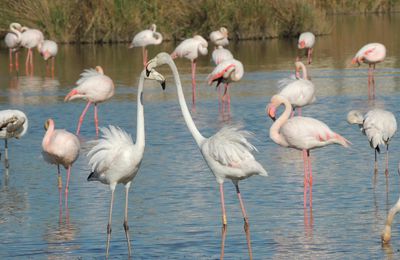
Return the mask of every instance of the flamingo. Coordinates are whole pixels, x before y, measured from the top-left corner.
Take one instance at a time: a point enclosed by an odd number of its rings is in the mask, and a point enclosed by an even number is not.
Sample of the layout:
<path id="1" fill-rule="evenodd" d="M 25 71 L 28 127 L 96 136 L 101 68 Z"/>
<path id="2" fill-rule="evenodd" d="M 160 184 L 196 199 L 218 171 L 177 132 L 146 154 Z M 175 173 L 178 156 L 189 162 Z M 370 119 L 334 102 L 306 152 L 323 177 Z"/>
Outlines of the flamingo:
<path id="1" fill-rule="evenodd" d="M 72 164 L 76 161 L 79 155 L 80 147 L 80 143 L 77 136 L 63 129 L 55 129 L 55 124 L 53 119 L 47 119 L 45 123 L 45 128 L 46 132 L 43 138 L 42 143 L 42 153 L 44 160 L 48 163 L 57 165 L 58 173 L 59 204 L 61 210 L 62 204 L 62 198 L 61 194 L 62 184 L 62 180 L 60 170 L 60 165 L 64 166 L 67 171 L 67 178 L 65 190 L 65 202 L 66 208 L 68 204 L 68 200 L 69 184 Z"/>
<path id="2" fill-rule="evenodd" d="M 142 47 L 143 53 L 143 62 L 144 66 L 146 65 L 148 57 L 148 53 L 146 47 L 148 45 L 158 45 L 162 42 L 163 38 L 161 34 L 162 33 L 157 32 L 156 29 L 156 25 L 152 24 L 149 29 L 144 30 L 136 34 L 133 39 L 129 47 L 129 48 L 138 47 Z"/>
<path id="3" fill-rule="evenodd" d="M 301 33 L 298 40 L 298 47 L 299 49 L 303 49 L 306 48 L 307 50 L 308 64 L 311 64 L 312 60 L 312 57 L 313 47 L 315 43 L 315 36 L 313 33 L 309 32 L 303 32 L 305 33 Z"/>
<path id="4" fill-rule="evenodd" d="M 201 35 L 196 35 L 192 38 L 186 39 L 179 44 L 172 53 L 171 56 L 174 59 L 178 57 L 182 58 L 183 56 L 191 61 L 192 83 L 192 103 L 195 104 L 196 96 L 196 81 L 195 77 L 196 67 L 196 61 L 199 55 L 207 55 L 208 51 L 208 43 Z"/>
<path id="5" fill-rule="evenodd" d="M 214 45 L 219 46 L 225 46 L 229 44 L 228 35 L 228 31 L 225 27 L 221 27 L 219 30 L 211 32 L 209 38 L 210 36 L 210 39 L 213 43 Z"/>
<path id="6" fill-rule="evenodd" d="M 387 242 L 388 244 L 391 238 L 391 226 L 395 216 L 400 210 L 400 198 L 399 198 L 395 205 L 389 210 L 385 225 L 385 226 L 382 232 L 381 237 L 382 243 L 386 244 Z"/>
<path id="7" fill-rule="evenodd" d="M 27 27 L 23 26 L 22 29 L 21 42 L 21 46 L 22 46 L 28 49 L 28 52 L 26 60 L 26 70 L 28 75 L 28 65 L 30 65 L 32 73 L 33 73 L 33 54 L 31 49 L 37 47 L 40 43 L 44 41 L 44 37 L 42 32 L 36 29 L 31 29 Z"/>
<path id="8" fill-rule="evenodd" d="M 43 42 L 39 43 L 38 48 L 41 55 L 44 59 L 46 61 L 51 58 L 52 62 L 51 71 L 52 69 L 52 74 L 54 74 L 54 61 L 58 51 L 58 47 L 56 42 L 49 40 L 44 40 Z"/>
<path id="9" fill-rule="evenodd" d="M 0 110 L 0 138 L 5 140 L 5 166 L 7 170 L 9 168 L 8 149 L 8 139 L 13 138 L 18 139 L 25 135 L 28 128 L 28 119 L 24 112 L 17 110 Z"/>
<path id="10" fill-rule="evenodd" d="M 229 89 L 230 83 L 239 81 L 244 75 L 244 71 L 243 64 L 239 61 L 235 59 L 229 59 L 231 60 L 226 60 L 218 64 L 214 69 L 208 76 L 208 84 L 211 85 L 214 81 L 218 81 L 216 87 L 218 87 L 220 83 L 225 83 L 225 88 L 224 93 L 222 97 L 223 102 L 228 101 L 228 108 L 230 108 L 230 98 Z"/>
<path id="11" fill-rule="evenodd" d="M 252 154 L 256 149 L 247 139 L 252 133 L 242 130 L 238 127 L 232 126 L 224 126 L 219 132 L 208 138 L 204 137 L 197 128 L 191 116 L 186 104 L 178 71 L 176 65 L 167 53 L 160 53 L 153 59 L 149 61 L 145 69 L 149 73 L 156 67 L 166 64 L 171 68 L 176 84 L 179 102 L 184 119 L 186 124 L 202 154 L 204 159 L 214 175 L 219 186 L 221 198 L 222 218 L 222 233 L 221 260 L 224 255 L 224 247 L 227 224 L 226 214 L 224 201 L 223 184 L 226 179 L 231 180 L 235 186 L 244 219 L 244 226 L 250 259 L 252 259 L 252 254 L 250 236 L 249 222 L 239 188 L 239 181 L 255 175 L 267 176 L 267 172 L 260 163 L 257 162 Z"/>
<path id="12" fill-rule="evenodd" d="M 300 117 L 301 113 L 301 108 L 307 105 L 314 103 L 316 99 L 315 96 L 315 90 L 314 85 L 308 78 L 306 67 L 302 62 L 296 60 L 295 64 L 296 70 L 296 79 L 286 79 L 279 81 L 279 85 L 283 87 L 279 93 L 279 94 L 287 99 L 292 105 L 293 111 L 298 107 L 298 113 Z M 299 70 L 302 70 L 302 78 L 299 77 Z"/>
<path id="13" fill-rule="evenodd" d="M 15 52 L 15 64 L 16 70 L 17 72 L 19 68 L 18 55 L 18 51 L 20 47 L 21 39 L 21 34 L 22 26 L 18 23 L 11 23 L 9 27 L 10 31 L 11 32 L 7 33 L 4 40 L 6 45 L 9 49 L 9 57 L 10 61 L 9 62 L 10 71 L 11 73 L 13 67 L 12 60 L 12 53 Z"/>
<path id="14" fill-rule="evenodd" d="M 111 226 L 112 212 L 114 197 L 115 186 L 120 183 L 125 185 L 126 196 L 125 197 L 125 215 L 123 224 L 128 245 L 129 256 L 131 255 L 131 251 L 128 222 L 128 195 L 130 186 L 133 179 L 136 175 L 139 169 L 143 156 L 145 145 L 144 112 L 143 111 L 143 87 L 145 76 L 144 69 L 140 76 L 137 99 L 137 120 L 136 143 L 134 144 L 130 135 L 120 128 L 113 126 L 109 126 L 109 128 L 101 128 L 102 135 L 102 139 L 95 141 L 96 145 L 88 152 L 89 161 L 92 171 L 88 177 L 88 181 L 99 181 L 104 184 L 109 184 L 111 191 L 111 201 L 107 231 L 106 257 L 108 258 L 111 235 Z M 161 75 L 154 71 L 147 78 L 154 79 L 160 82 L 164 89 L 165 80 Z"/>
<path id="15" fill-rule="evenodd" d="M 272 125 L 269 132 L 270 138 L 276 143 L 284 147 L 294 148 L 300 150 L 306 150 L 306 153 L 303 153 L 304 167 L 304 208 L 306 208 L 307 185 L 309 185 L 310 193 L 310 199 L 309 204 L 312 209 L 312 171 L 310 157 L 310 150 L 332 144 L 339 144 L 345 147 L 349 146 L 350 142 L 340 135 L 334 132 L 324 123 L 313 118 L 300 116 L 291 118 L 289 119 L 292 109 L 290 102 L 284 97 L 280 95 L 274 95 L 271 99 L 270 103 L 267 105 L 266 112 L 275 122 Z M 285 110 L 281 116 L 275 121 L 275 119 L 276 110 L 282 103 L 285 107 Z"/>
<path id="16" fill-rule="evenodd" d="M 80 74 L 80 79 L 76 83 L 77 87 L 73 88 L 67 95 L 64 100 L 66 102 L 75 99 L 79 98 L 87 100 L 87 104 L 80 117 L 77 128 L 76 135 L 79 135 L 81 126 L 86 113 L 91 104 L 94 103 L 94 117 L 96 132 L 96 136 L 98 136 L 98 125 L 97 104 L 105 101 L 111 98 L 114 94 L 114 84 L 111 78 L 105 75 L 103 69 L 99 65 L 94 69 L 88 69 L 84 70 L 84 72 Z"/>
<path id="17" fill-rule="evenodd" d="M 229 60 L 234 58 L 232 54 L 229 50 L 224 48 L 225 47 L 219 46 L 217 47 L 216 47 L 212 53 L 212 59 L 215 65 L 217 65 L 226 60 Z"/>
<path id="18" fill-rule="evenodd" d="M 388 173 L 388 160 L 389 154 L 388 150 L 390 141 L 393 136 L 397 130 L 397 124 L 395 116 L 390 111 L 379 109 L 372 109 L 364 115 L 358 110 L 353 110 L 348 113 L 347 118 L 348 123 L 353 124 L 358 124 L 361 130 L 367 137 L 371 147 L 375 152 L 375 157 L 374 170 L 377 174 L 377 151 L 379 154 L 380 150 L 379 145 L 386 145 L 386 168 L 385 173 L 387 177 Z"/>
<path id="19" fill-rule="evenodd" d="M 374 98 L 375 94 L 375 87 L 374 72 L 376 63 L 382 62 L 385 59 L 386 55 L 386 49 L 384 45 L 380 43 L 369 43 L 362 47 L 356 54 L 353 58 L 352 60 L 352 64 L 356 64 L 356 63 L 360 66 L 361 62 L 363 62 L 369 65 L 368 74 L 368 92 L 369 96 L 371 96 L 370 91 L 371 93 L 371 84 L 372 86 L 372 95 Z"/>

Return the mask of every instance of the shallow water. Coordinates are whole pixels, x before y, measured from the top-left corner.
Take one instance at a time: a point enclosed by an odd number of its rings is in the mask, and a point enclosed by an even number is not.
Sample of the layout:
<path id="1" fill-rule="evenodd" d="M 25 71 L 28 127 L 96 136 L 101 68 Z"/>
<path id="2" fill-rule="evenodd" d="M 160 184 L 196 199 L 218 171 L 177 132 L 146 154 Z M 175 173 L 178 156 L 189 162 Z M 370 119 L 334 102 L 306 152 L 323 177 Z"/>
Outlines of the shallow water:
<path id="1" fill-rule="evenodd" d="M 323 121 L 352 142 L 351 148 L 329 146 L 312 152 L 314 178 L 312 211 L 303 209 L 303 168 L 301 152 L 280 147 L 269 139 L 268 132 L 272 122 L 265 114 L 265 107 L 271 97 L 277 90 L 277 82 L 293 73 L 293 62 L 297 53 L 295 40 L 271 40 L 259 42 L 249 41 L 231 44 L 230 48 L 236 57 L 244 63 L 246 73 L 243 79 L 231 88 L 232 101 L 230 115 L 220 115 L 215 88 L 206 86 L 206 78 L 212 67 L 209 57 L 198 59 L 198 102 L 193 116 L 199 130 L 206 136 L 212 135 L 225 124 L 240 122 L 256 135 L 252 142 L 260 151 L 255 156 L 268 172 L 270 177 L 255 176 L 239 183 L 249 216 L 254 259 L 399 259 L 400 239 L 399 224 L 394 221 L 391 245 L 381 247 L 380 235 L 389 208 L 396 202 L 399 195 L 397 168 L 400 149 L 398 135 L 391 141 L 388 185 L 384 173 L 384 154 L 379 156 L 379 173 L 374 185 L 373 170 L 373 152 L 366 139 L 355 126 L 348 125 L 345 120 L 347 112 L 352 109 L 386 108 L 398 116 L 400 63 L 397 58 L 400 54 L 399 37 L 395 32 L 400 24 L 400 15 L 389 17 L 374 16 L 338 18 L 331 35 L 317 38 L 313 63 L 309 68 L 311 77 L 317 89 L 317 102 L 303 110 L 303 114 Z M 44 134 L 43 125 L 47 118 L 53 117 L 58 127 L 74 132 L 78 118 L 84 106 L 83 100 L 64 104 L 63 98 L 72 87 L 83 69 L 100 65 L 116 84 L 116 94 L 111 100 L 99 106 L 101 125 L 118 125 L 136 137 L 136 88 L 142 64 L 140 50 L 127 49 L 126 45 L 115 45 L 62 45 L 56 61 L 55 78 L 46 77 L 45 66 L 35 52 L 35 76 L 25 76 L 23 63 L 19 77 L 8 71 L 8 52 L 3 48 L 0 53 L 0 109 L 17 108 L 25 111 L 29 118 L 29 131 L 22 139 L 9 141 L 11 166 L 8 175 L 2 166 L 0 178 L 0 258 L 32 259 L 87 259 L 104 257 L 110 193 L 108 187 L 99 183 L 86 181 L 89 171 L 85 154 L 90 147 L 87 142 L 95 137 L 92 110 L 88 113 L 81 131 L 82 152 L 72 170 L 68 212 L 64 209 L 59 217 L 56 166 L 46 165 L 41 156 L 41 141 Z M 220 252 L 221 216 L 218 185 L 203 159 L 182 118 L 170 71 L 164 68 L 159 71 L 167 77 L 167 89 L 163 92 L 158 85 L 146 82 L 144 98 L 146 133 L 146 149 L 141 168 L 130 190 L 129 219 L 134 259 L 217 259 Z M 248 259 L 242 216 L 233 185 L 226 181 L 225 191 L 228 225 L 225 252 L 226 259 Z M 384 63 L 377 65 L 376 78 L 377 97 L 373 100 L 368 99 L 366 65 L 359 68 L 349 66 L 352 56 L 364 43 L 378 41 L 386 45 L 389 53 Z M 123 228 L 124 188 L 117 186 L 113 215 L 113 229 L 110 252 L 111 258 L 127 258 L 127 250 Z M 185 60 L 177 61 L 189 105 L 191 95 L 189 62 Z M 161 46 L 150 48 L 149 58 L 162 50 L 170 52 L 173 48 L 172 42 Z"/>

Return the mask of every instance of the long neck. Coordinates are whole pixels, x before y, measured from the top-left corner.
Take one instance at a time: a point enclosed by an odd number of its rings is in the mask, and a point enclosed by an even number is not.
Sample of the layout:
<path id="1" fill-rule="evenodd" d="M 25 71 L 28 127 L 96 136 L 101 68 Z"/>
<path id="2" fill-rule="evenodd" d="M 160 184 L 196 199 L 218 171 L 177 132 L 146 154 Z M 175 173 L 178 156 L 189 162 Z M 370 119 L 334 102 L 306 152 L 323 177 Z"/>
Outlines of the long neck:
<path id="1" fill-rule="evenodd" d="M 17 37 L 19 41 L 21 37 L 21 32 L 17 29 L 14 27 L 18 24 L 12 23 L 10 26 L 10 31 L 13 32 Z"/>
<path id="2" fill-rule="evenodd" d="M 302 77 L 304 80 L 308 80 L 308 76 L 306 67 L 302 62 L 300 65 L 302 72 Z"/>
<path id="3" fill-rule="evenodd" d="M 187 106 L 183 92 L 181 83 L 178 71 L 176 67 L 171 57 L 171 59 L 167 59 L 167 63 L 170 67 L 173 73 L 177 88 L 177 91 L 179 102 L 184 119 L 192 135 L 196 142 L 199 147 L 204 140 L 205 139 L 198 130 L 191 116 Z"/>
<path id="4" fill-rule="evenodd" d="M 136 141 L 135 145 L 140 148 L 144 150 L 145 144 L 145 137 L 144 122 L 144 118 L 143 97 L 143 87 L 144 83 L 145 71 L 142 71 L 139 81 L 139 83 L 137 95 L 137 124 L 136 137 Z"/>
<path id="5" fill-rule="evenodd" d="M 285 106 L 285 110 L 281 116 L 274 122 L 270 129 L 270 138 L 276 143 L 285 147 L 289 146 L 289 145 L 286 140 L 280 133 L 280 129 L 285 122 L 289 119 L 292 109 L 291 104 L 286 100 L 284 100 L 283 103 Z"/>
<path id="6" fill-rule="evenodd" d="M 45 149 L 47 148 L 51 138 L 53 136 L 55 125 L 54 127 L 54 122 L 51 120 L 49 123 L 49 124 L 44 137 L 42 143 L 42 148 Z"/>
<path id="7" fill-rule="evenodd" d="M 155 44 L 160 44 L 162 42 L 163 38 L 161 34 L 157 32 L 154 32 L 158 37 L 155 42 Z"/>

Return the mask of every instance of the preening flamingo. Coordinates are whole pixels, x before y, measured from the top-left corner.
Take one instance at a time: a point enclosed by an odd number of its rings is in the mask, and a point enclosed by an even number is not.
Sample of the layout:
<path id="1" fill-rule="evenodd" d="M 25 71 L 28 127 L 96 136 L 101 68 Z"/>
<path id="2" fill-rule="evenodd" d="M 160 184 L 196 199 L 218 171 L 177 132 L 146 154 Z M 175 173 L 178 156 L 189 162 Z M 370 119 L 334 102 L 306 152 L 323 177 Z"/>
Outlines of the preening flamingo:
<path id="1" fill-rule="evenodd" d="M 15 63 L 16 71 L 20 70 L 19 69 L 18 55 L 18 51 L 20 47 L 21 39 L 21 34 L 22 26 L 18 23 L 11 23 L 9 27 L 10 31 L 11 32 L 7 33 L 4 40 L 6 45 L 9 50 L 9 61 L 10 73 L 12 70 L 13 66 L 12 57 L 12 53 L 15 52 Z"/>
<path id="2" fill-rule="evenodd" d="M 298 114 L 301 115 L 301 108 L 307 105 L 314 103 L 316 99 L 315 96 L 315 90 L 314 85 L 308 78 L 306 67 L 302 62 L 296 60 L 295 64 L 296 70 L 296 79 L 290 79 L 292 78 L 282 80 L 278 82 L 280 88 L 282 88 L 279 94 L 287 99 L 292 105 L 293 111 L 298 107 Z M 300 78 L 299 74 L 299 70 L 302 70 L 302 78 Z"/>
<path id="3" fill-rule="evenodd" d="M 217 46 L 225 46 L 229 44 L 228 36 L 228 32 L 227 28 L 223 27 L 222 26 L 219 30 L 211 32 L 209 37 L 213 44 Z"/>
<path id="4" fill-rule="evenodd" d="M 389 243 L 389 242 L 391 238 L 391 226 L 393 222 L 395 216 L 400 210 L 400 198 L 399 198 L 395 205 L 389 210 L 385 225 L 381 235 L 382 243 Z"/>
<path id="5" fill-rule="evenodd" d="M 196 35 L 192 38 L 186 39 L 179 44 L 172 53 L 171 56 L 174 59 L 178 57 L 180 58 L 185 57 L 191 61 L 192 83 L 192 103 L 195 104 L 196 98 L 196 61 L 199 55 L 207 55 L 208 51 L 208 43 L 201 35 Z"/>
<path id="6" fill-rule="evenodd" d="M 65 189 L 65 202 L 66 208 L 68 204 L 68 200 L 69 184 L 72 164 L 76 161 L 79 155 L 80 147 L 80 143 L 77 136 L 63 129 L 55 129 L 55 124 L 53 119 L 48 119 L 45 123 L 46 132 L 43 138 L 42 143 L 42 154 L 45 161 L 51 164 L 57 165 L 58 173 L 59 202 L 60 210 L 62 206 L 62 198 L 61 194 L 62 184 L 62 180 L 60 170 L 60 165 L 64 166 L 65 169 L 67 169 L 67 179 Z"/>
<path id="7" fill-rule="evenodd" d="M 147 45 L 157 45 L 161 43 L 163 39 L 161 33 L 157 32 L 156 29 L 156 25 L 152 24 L 149 29 L 144 30 L 136 34 L 133 39 L 129 47 L 129 48 L 138 47 L 142 47 L 143 55 L 143 62 L 144 66 L 146 65 L 148 57 L 148 52 L 146 48 Z"/>
<path id="8" fill-rule="evenodd" d="M 361 62 L 365 63 L 369 65 L 368 74 L 368 93 L 370 97 L 374 97 L 375 95 L 375 87 L 374 72 L 376 63 L 382 62 L 385 59 L 386 55 L 386 49 L 384 45 L 380 43 L 369 43 L 361 48 L 352 59 L 352 64 L 356 64 L 356 63 L 360 66 Z M 371 92 L 371 85 L 372 87 L 372 95 Z"/>
<path id="9" fill-rule="evenodd" d="M 108 257 L 111 234 L 111 226 L 112 212 L 114 197 L 115 186 L 120 183 L 125 185 L 126 196 L 125 197 L 125 209 L 124 226 L 128 247 L 129 256 L 131 255 L 131 251 L 128 222 L 128 194 L 131 182 L 138 172 L 143 156 L 145 145 L 144 112 L 143 111 L 143 87 L 145 76 L 145 72 L 143 69 L 139 82 L 137 98 L 137 120 L 136 143 L 134 144 L 130 135 L 120 128 L 113 126 L 109 126 L 109 128 L 101 128 L 102 138 L 97 141 L 93 141 L 97 144 L 88 152 L 89 162 L 92 172 L 88 177 L 88 181 L 99 181 L 104 184 L 109 184 L 111 191 L 111 201 L 107 231 L 106 257 Z M 164 86 L 165 79 L 158 72 L 152 71 L 148 77 L 150 79 L 154 79 L 160 82 Z"/>
<path id="10" fill-rule="evenodd" d="M 2 110 L 0 113 L 0 138 L 5 140 L 5 166 L 7 170 L 9 168 L 8 149 L 8 139 L 13 138 L 19 139 L 20 137 L 24 136 L 28 128 L 28 119 L 24 112 L 17 110 Z"/>
<path id="11" fill-rule="evenodd" d="M 58 51 L 58 47 L 56 42 L 49 40 L 44 40 L 43 42 L 39 43 L 38 48 L 41 55 L 44 59 L 46 61 L 51 58 L 52 62 L 51 69 L 53 75 L 54 73 L 54 61 Z M 47 65 L 46 63 L 46 67 L 47 69 Z"/>
<path id="12" fill-rule="evenodd" d="M 267 176 L 267 172 L 260 163 L 257 162 L 252 154 L 257 149 L 246 139 L 252 134 L 237 127 L 231 126 L 226 126 L 209 138 L 202 136 L 195 124 L 191 116 L 186 104 L 178 71 L 175 64 L 171 58 L 167 53 L 160 53 L 153 59 L 149 61 L 146 67 L 147 74 L 157 67 L 166 64 L 171 68 L 177 88 L 179 102 L 184 119 L 204 159 L 214 175 L 220 188 L 222 212 L 222 233 L 221 260 L 224 255 L 224 247 L 227 224 L 223 188 L 224 181 L 228 179 L 232 181 L 236 188 L 237 194 L 244 219 L 244 224 L 250 259 L 252 259 L 252 255 L 249 224 L 248 217 L 241 196 L 239 188 L 239 181 L 255 175 Z"/>
<path id="13" fill-rule="evenodd" d="M 212 59 L 215 65 L 217 65 L 224 61 L 229 60 L 234 58 L 232 54 L 229 50 L 222 47 L 223 46 L 217 46 L 212 53 Z"/>
<path id="14" fill-rule="evenodd" d="M 28 67 L 30 64 L 31 72 L 32 74 L 33 72 L 33 57 L 32 48 L 33 48 L 37 47 L 40 43 L 44 41 L 44 37 L 42 32 L 36 29 L 31 29 L 27 27 L 22 27 L 21 43 L 21 47 L 22 46 L 28 49 L 28 52 L 25 65 L 26 65 L 26 71 L 29 75 L 28 71 L 29 71 Z"/>
<path id="15" fill-rule="evenodd" d="M 309 185 L 309 190 L 310 198 L 309 203 L 311 209 L 312 206 L 312 171 L 310 157 L 310 150 L 332 144 L 339 144 L 345 147 L 349 146 L 350 142 L 340 135 L 332 131 L 325 123 L 310 117 L 301 117 L 301 116 L 289 118 L 292 111 L 292 107 L 289 101 L 285 97 L 278 95 L 274 95 L 266 108 L 267 114 L 275 121 L 271 127 L 269 133 L 271 139 L 276 143 L 284 147 L 294 148 L 300 150 L 306 150 L 306 153 L 303 153 L 304 167 L 304 206 L 306 209 L 307 185 Z M 285 110 L 281 116 L 276 120 L 275 119 L 276 110 L 282 103 L 285 106 Z"/>
<path id="16" fill-rule="evenodd" d="M 298 48 L 301 49 L 307 48 L 307 56 L 308 64 L 311 64 L 312 61 L 312 57 L 313 47 L 315 43 L 315 36 L 313 33 L 309 32 L 303 32 L 305 33 L 301 33 L 298 40 Z"/>
<path id="17" fill-rule="evenodd" d="M 391 139 L 397 130 L 397 123 L 394 114 L 389 111 L 380 109 L 372 109 L 364 115 L 358 110 L 353 110 L 348 113 L 347 118 L 348 123 L 353 124 L 358 124 L 361 130 L 367 137 L 371 147 L 375 152 L 375 157 L 374 170 L 377 174 L 377 151 L 379 154 L 380 150 L 379 145 L 386 145 L 386 167 L 385 174 L 388 175 L 388 162 L 389 152 L 388 154 L 389 143 Z"/>
<path id="18" fill-rule="evenodd" d="M 97 104 L 105 101 L 111 98 L 114 94 L 114 84 L 111 78 L 105 75 L 103 69 L 99 65 L 94 69 L 88 69 L 84 70 L 84 72 L 80 74 L 80 79 L 76 83 L 77 86 L 68 93 L 64 100 L 65 102 L 73 100 L 79 98 L 87 100 L 87 104 L 80 117 L 77 128 L 76 135 L 79 135 L 81 126 L 86 113 L 91 104 L 94 103 L 94 119 L 96 131 L 96 136 L 98 136 L 98 119 Z"/>

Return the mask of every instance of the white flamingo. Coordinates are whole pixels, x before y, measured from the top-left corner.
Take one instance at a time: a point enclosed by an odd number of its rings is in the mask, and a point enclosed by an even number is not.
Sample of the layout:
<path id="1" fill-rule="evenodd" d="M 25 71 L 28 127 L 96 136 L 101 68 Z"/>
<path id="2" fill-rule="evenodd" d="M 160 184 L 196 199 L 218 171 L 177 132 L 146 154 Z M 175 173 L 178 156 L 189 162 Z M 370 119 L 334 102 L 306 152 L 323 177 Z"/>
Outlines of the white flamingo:
<path id="1" fill-rule="evenodd" d="M 186 104 L 178 71 L 175 64 L 171 58 L 167 53 L 160 53 L 153 59 L 149 61 L 145 69 L 149 73 L 156 67 L 167 64 L 172 70 L 177 88 L 179 102 L 184 119 L 205 160 L 215 177 L 220 189 L 221 198 L 223 233 L 221 252 L 221 258 L 223 258 L 224 252 L 224 244 L 227 224 L 225 207 L 224 202 L 223 183 L 227 179 L 231 180 L 235 186 L 244 219 L 244 225 L 250 258 L 252 258 L 249 224 L 248 219 L 239 189 L 239 181 L 255 175 L 267 176 L 267 172 L 260 163 L 257 162 L 251 153 L 257 149 L 246 139 L 251 135 L 248 131 L 241 130 L 236 127 L 228 126 L 223 127 L 220 131 L 208 138 L 201 135 L 192 118 Z"/>
<path id="2" fill-rule="evenodd" d="M 307 185 L 309 185 L 310 191 L 310 209 L 312 206 L 312 171 L 310 157 L 310 150 L 332 144 L 339 144 L 348 148 L 350 142 L 340 135 L 332 131 L 325 123 L 310 117 L 293 117 L 289 119 L 292 109 L 290 102 L 285 97 L 278 95 L 274 95 L 266 109 L 267 114 L 275 121 L 271 127 L 269 133 L 271 139 L 276 143 L 284 147 L 294 148 L 300 150 L 306 150 L 306 153 L 303 153 L 304 167 L 304 207 L 306 207 Z M 276 110 L 282 103 L 285 106 L 285 110 L 281 116 L 276 120 L 275 119 Z"/>
<path id="3" fill-rule="evenodd" d="M 56 42 L 49 40 L 44 40 L 43 42 L 39 43 L 38 48 L 41 55 L 44 59 L 46 61 L 51 58 L 52 61 L 51 70 L 54 75 L 54 64 L 55 56 L 57 55 L 58 51 L 58 47 Z"/>
<path id="4" fill-rule="evenodd" d="M 389 210 L 386 221 L 385 226 L 383 230 L 381 235 L 382 243 L 386 244 L 387 242 L 388 244 L 391 238 L 391 226 L 393 222 L 395 216 L 400 210 L 400 198 L 399 198 L 395 205 Z"/>
<path id="5" fill-rule="evenodd" d="M 298 40 L 298 47 L 299 49 L 303 49 L 306 48 L 307 50 L 307 54 L 308 64 L 311 64 L 312 60 L 312 57 L 313 47 L 315 43 L 315 36 L 313 33 L 309 32 L 303 32 L 305 33 L 301 33 Z"/>
<path id="6" fill-rule="evenodd" d="M 292 105 L 293 111 L 298 107 L 298 114 L 301 115 L 301 108 L 307 105 L 314 103 L 316 99 L 315 96 L 315 90 L 314 85 L 308 78 L 307 70 L 305 65 L 299 61 L 295 61 L 296 73 L 296 79 L 285 79 L 278 82 L 278 83 L 282 88 L 279 94 L 287 99 Z M 299 77 L 299 70 L 302 70 L 302 78 Z"/>
<path id="7" fill-rule="evenodd" d="M 375 152 L 375 158 L 374 169 L 377 174 L 377 151 L 379 154 L 380 150 L 379 145 L 386 145 L 386 167 L 385 174 L 388 175 L 388 159 L 389 155 L 388 151 L 389 147 L 389 143 L 391 139 L 397 130 L 397 123 L 394 114 L 389 111 L 380 109 L 372 109 L 364 115 L 358 110 L 353 110 L 348 113 L 347 118 L 348 123 L 353 124 L 358 124 L 361 130 L 367 137 L 371 147 Z"/>
<path id="8" fill-rule="evenodd" d="M 219 30 L 211 32 L 209 37 L 213 44 L 217 46 L 225 46 L 229 44 L 228 36 L 228 32 L 227 28 L 223 27 L 222 26 Z"/>
<path id="9" fill-rule="evenodd" d="M 40 43 L 44 41 L 44 37 L 42 32 L 36 29 L 31 29 L 27 27 L 23 26 L 22 29 L 21 42 L 21 46 L 22 46 L 28 49 L 28 52 L 25 65 L 26 65 L 26 70 L 28 75 L 28 67 L 30 64 L 31 71 L 33 74 L 33 57 L 32 48 L 33 48 L 37 47 Z"/>
<path id="10" fill-rule="evenodd" d="M 94 117 L 96 132 L 96 136 L 98 136 L 98 119 L 97 104 L 105 101 L 111 98 L 114 94 L 114 84 L 111 78 L 105 75 L 103 69 L 99 65 L 94 69 L 90 69 L 84 70 L 84 72 L 80 74 L 80 79 L 76 83 L 77 86 L 68 93 L 64 100 L 65 102 L 73 100 L 79 98 L 84 99 L 88 101 L 86 106 L 83 111 L 79 119 L 77 128 L 76 135 L 79 135 L 81 126 L 86 113 L 91 104 L 94 103 Z"/>
<path id="11" fill-rule="evenodd" d="M 4 39 L 6 45 L 9 50 L 9 61 L 10 73 L 12 70 L 13 66 L 12 57 L 12 53 L 15 52 L 15 64 L 16 70 L 17 72 L 19 68 L 18 55 L 18 51 L 20 47 L 21 39 L 21 34 L 22 26 L 18 23 L 11 23 L 9 27 L 10 32 L 6 34 L 5 38 Z"/>
<path id="12" fill-rule="evenodd" d="M 136 34 L 133 39 L 129 47 L 129 48 L 138 47 L 142 47 L 143 55 L 143 62 L 144 66 L 146 65 L 148 57 L 148 52 L 146 48 L 147 45 L 157 45 L 161 43 L 162 43 L 163 38 L 161 34 L 162 33 L 157 32 L 156 29 L 156 25 L 152 24 L 149 29 L 144 30 Z"/>
<path id="13" fill-rule="evenodd" d="M 107 231 L 106 258 L 109 254 L 109 248 L 111 236 L 111 228 L 112 212 L 114 197 L 115 186 L 120 183 L 125 185 L 126 196 L 125 197 L 125 209 L 124 226 L 128 247 L 129 257 L 131 254 L 131 250 L 129 234 L 128 219 L 128 194 L 131 182 L 138 172 L 143 156 L 145 145 L 144 112 L 143 111 L 143 87 L 145 76 L 145 71 L 142 71 L 139 82 L 137 98 L 137 120 L 136 143 L 134 144 L 130 135 L 118 127 L 112 126 L 108 128 L 101 128 L 102 135 L 102 139 L 95 141 L 96 145 L 88 152 L 89 162 L 92 172 L 88 177 L 88 181 L 99 181 L 104 184 L 109 184 L 111 191 L 111 201 Z M 158 80 L 164 88 L 165 79 L 155 71 L 150 74 L 148 78 Z"/>
<path id="14" fill-rule="evenodd" d="M 212 53 L 212 59 L 215 65 L 217 65 L 224 61 L 229 60 L 234 58 L 232 54 L 229 50 L 222 47 L 223 46 L 217 46 Z"/>
<path id="15" fill-rule="evenodd" d="M 9 168 L 8 149 L 8 139 L 13 138 L 19 139 L 26 134 L 28 127 L 28 119 L 24 112 L 17 110 L 0 110 L 0 139 L 4 139 L 5 143 L 5 166 L 7 170 Z"/>

